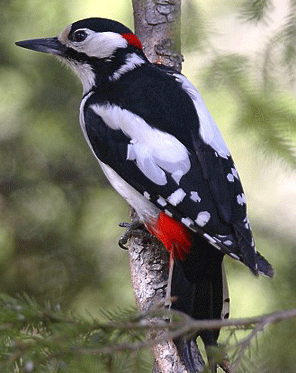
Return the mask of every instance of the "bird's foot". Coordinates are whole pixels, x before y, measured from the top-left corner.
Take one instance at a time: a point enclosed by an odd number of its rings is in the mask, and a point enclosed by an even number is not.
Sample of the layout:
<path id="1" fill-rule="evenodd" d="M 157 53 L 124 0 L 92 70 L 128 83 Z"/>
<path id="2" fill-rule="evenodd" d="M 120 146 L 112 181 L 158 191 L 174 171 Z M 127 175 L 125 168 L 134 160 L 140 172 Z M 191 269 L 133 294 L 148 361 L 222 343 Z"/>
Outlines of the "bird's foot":
<path id="1" fill-rule="evenodd" d="M 118 225 L 121 227 L 127 228 L 123 236 L 119 239 L 118 244 L 122 249 L 127 250 L 128 250 L 128 247 L 124 245 L 126 245 L 128 241 L 132 236 L 134 237 L 138 237 L 144 239 L 151 239 L 151 235 L 150 234 L 146 229 L 144 225 L 144 224 L 139 221 L 136 221 L 132 223 L 123 222 Z"/>

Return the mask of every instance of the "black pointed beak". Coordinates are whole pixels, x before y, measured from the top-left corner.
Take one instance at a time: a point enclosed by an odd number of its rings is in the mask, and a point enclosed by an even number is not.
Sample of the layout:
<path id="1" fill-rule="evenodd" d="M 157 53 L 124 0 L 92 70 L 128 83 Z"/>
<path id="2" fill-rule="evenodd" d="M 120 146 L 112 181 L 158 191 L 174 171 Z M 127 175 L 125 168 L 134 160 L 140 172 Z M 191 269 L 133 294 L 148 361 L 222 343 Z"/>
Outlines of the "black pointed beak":
<path id="1" fill-rule="evenodd" d="M 63 56 L 67 48 L 59 41 L 57 37 L 52 37 L 54 38 L 49 38 L 35 39 L 20 41 L 15 43 L 16 45 L 24 48 L 42 52 L 46 53 L 50 53 L 59 56 Z"/>

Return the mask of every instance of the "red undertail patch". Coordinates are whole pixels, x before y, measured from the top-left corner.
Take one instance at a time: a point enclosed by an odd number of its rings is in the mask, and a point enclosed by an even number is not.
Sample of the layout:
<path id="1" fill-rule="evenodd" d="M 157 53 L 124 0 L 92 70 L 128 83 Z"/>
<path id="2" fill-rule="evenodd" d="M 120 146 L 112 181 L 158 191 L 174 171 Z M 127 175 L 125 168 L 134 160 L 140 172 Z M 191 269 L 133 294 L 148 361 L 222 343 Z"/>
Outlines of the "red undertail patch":
<path id="1" fill-rule="evenodd" d="M 189 252 L 192 245 L 192 235 L 189 229 L 183 225 L 183 224 L 168 216 L 163 212 L 161 212 L 158 217 L 158 219 L 154 225 L 147 226 L 147 228 L 151 234 L 155 235 L 164 245 L 167 250 L 173 255 L 173 258 L 184 260 L 186 256 Z"/>
<path id="2" fill-rule="evenodd" d="M 142 49 L 142 45 L 140 41 L 134 34 L 130 33 L 125 33 L 120 35 L 129 42 L 128 43 L 133 46 L 139 49 Z"/>

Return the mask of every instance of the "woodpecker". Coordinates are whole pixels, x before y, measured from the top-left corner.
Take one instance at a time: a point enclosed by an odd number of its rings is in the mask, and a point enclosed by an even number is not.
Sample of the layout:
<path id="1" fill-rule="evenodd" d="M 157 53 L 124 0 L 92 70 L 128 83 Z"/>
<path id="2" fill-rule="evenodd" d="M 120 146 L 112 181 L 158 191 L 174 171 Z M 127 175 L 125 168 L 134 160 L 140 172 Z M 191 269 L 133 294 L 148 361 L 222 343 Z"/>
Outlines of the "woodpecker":
<path id="1" fill-rule="evenodd" d="M 262 274 L 272 278 L 273 268 L 256 250 L 246 211 L 246 201 L 238 173 L 228 149 L 216 125 L 199 93 L 184 75 L 167 67 L 150 63 L 143 52 L 141 42 L 131 30 L 118 22 L 102 18 L 88 18 L 69 25 L 56 37 L 21 41 L 15 44 L 22 47 L 51 54 L 68 63 L 81 80 L 83 88 L 83 96 L 80 108 L 80 124 L 86 140 L 106 176 L 114 188 L 135 210 L 148 231 L 162 242 L 176 263 L 172 277 L 172 296 L 177 296 L 171 307 L 182 311 L 197 319 L 221 318 L 223 301 L 222 260 L 225 254 L 246 265 L 254 275 Z M 205 331 L 200 334 L 206 346 L 216 345 L 219 331 Z"/>

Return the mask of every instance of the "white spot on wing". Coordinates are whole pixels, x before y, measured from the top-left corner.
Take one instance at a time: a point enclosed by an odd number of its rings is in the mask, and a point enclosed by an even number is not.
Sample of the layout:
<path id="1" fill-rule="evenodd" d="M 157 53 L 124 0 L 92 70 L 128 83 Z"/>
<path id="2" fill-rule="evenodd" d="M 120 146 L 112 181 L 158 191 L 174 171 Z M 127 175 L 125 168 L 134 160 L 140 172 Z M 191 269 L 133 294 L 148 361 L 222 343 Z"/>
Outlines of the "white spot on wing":
<path id="1" fill-rule="evenodd" d="M 228 173 L 227 176 L 228 181 L 233 182 L 234 182 L 234 177 L 232 173 Z"/>
<path id="2" fill-rule="evenodd" d="M 245 228 L 248 229 L 250 228 L 249 220 L 248 217 L 244 217 L 246 218 L 243 220 Z"/>
<path id="3" fill-rule="evenodd" d="M 237 170 L 235 168 L 231 168 L 231 171 L 234 177 L 238 179 L 239 179 L 239 176 Z"/>
<path id="4" fill-rule="evenodd" d="M 158 204 L 164 207 L 165 205 L 166 207 L 167 203 L 165 199 L 162 197 L 160 195 L 157 201 Z"/>
<path id="5" fill-rule="evenodd" d="M 146 199 L 150 200 L 150 195 L 146 190 L 143 194 L 145 198 L 148 198 Z"/>
<path id="6" fill-rule="evenodd" d="M 237 201 L 239 205 L 242 205 L 246 203 L 245 197 L 244 193 L 237 195 Z"/>
<path id="7" fill-rule="evenodd" d="M 141 171 L 144 175 L 158 185 L 165 185 L 167 180 L 165 171 L 175 176 L 178 180 L 190 170 L 190 162 L 187 149 L 179 140 L 172 135 L 159 130 L 150 126 L 140 117 L 126 110 L 114 105 L 103 105 L 95 104 L 90 107 L 96 114 L 100 116 L 109 127 L 115 130 L 122 130 L 131 140 L 128 146 L 127 156 L 127 160 L 134 160 Z"/>
<path id="8" fill-rule="evenodd" d="M 201 200 L 200 195 L 199 197 L 198 192 L 194 191 L 192 191 L 190 197 L 190 199 L 194 201 L 195 202 L 200 202 Z"/>
<path id="9" fill-rule="evenodd" d="M 211 214 L 207 211 L 202 211 L 200 212 L 199 212 L 196 220 L 195 221 L 198 225 L 202 227 L 206 225 L 210 219 L 211 218 Z"/>
<path id="10" fill-rule="evenodd" d="M 167 200 L 171 205 L 175 206 L 179 204 L 183 200 L 186 195 L 185 191 L 181 188 L 179 188 L 168 197 Z"/>
<path id="11" fill-rule="evenodd" d="M 193 220 L 188 217 L 184 218 L 182 218 L 181 221 L 185 226 L 189 227 L 193 225 L 194 224 Z"/>
<path id="12" fill-rule="evenodd" d="M 223 244 L 226 244 L 224 245 L 228 246 L 232 245 L 232 241 L 228 240 L 224 241 Z"/>

